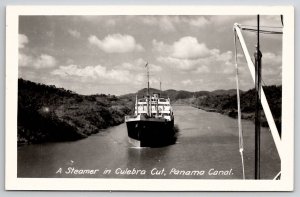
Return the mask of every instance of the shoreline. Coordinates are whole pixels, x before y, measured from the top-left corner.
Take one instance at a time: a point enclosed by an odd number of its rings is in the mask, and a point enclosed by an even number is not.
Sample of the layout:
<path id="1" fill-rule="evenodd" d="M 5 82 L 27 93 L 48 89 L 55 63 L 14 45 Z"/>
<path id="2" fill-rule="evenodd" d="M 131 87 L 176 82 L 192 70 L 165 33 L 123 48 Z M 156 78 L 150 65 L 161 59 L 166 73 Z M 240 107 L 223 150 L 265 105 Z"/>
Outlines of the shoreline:
<path id="1" fill-rule="evenodd" d="M 203 110 L 207 112 L 215 112 L 220 114 L 225 115 L 232 118 L 237 119 L 237 111 L 233 109 L 229 110 L 220 110 L 212 108 L 204 107 L 203 106 L 189 105 L 195 108 Z M 249 120 L 253 122 L 255 121 L 255 113 L 243 113 L 242 111 L 241 118 L 241 119 L 248 120 Z M 264 113 L 262 113 L 261 118 L 261 127 L 267 127 L 269 126 L 265 116 L 264 117 Z M 281 129 L 277 131 L 280 133 L 281 136 Z"/>

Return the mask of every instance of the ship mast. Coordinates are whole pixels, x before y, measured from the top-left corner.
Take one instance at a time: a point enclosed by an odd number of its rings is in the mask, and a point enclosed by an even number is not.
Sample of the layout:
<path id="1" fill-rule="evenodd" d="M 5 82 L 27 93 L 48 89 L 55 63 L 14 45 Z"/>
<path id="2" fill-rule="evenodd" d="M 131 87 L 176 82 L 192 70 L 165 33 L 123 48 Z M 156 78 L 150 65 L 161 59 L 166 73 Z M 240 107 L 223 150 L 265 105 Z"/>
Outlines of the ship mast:
<path id="1" fill-rule="evenodd" d="M 150 95 L 149 90 L 150 86 L 149 88 L 149 70 L 148 61 L 145 66 L 147 69 L 147 86 L 148 84 L 147 89 L 147 96 L 149 96 Z"/>
<path id="2" fill-rule="evenodd" d="M 150 98 L 151 99 L 150 94 L 150 90 L 148 89 L 150 89 L 149 85 L 150 87 L 149 76 L 149 68 L 148 61 L 145 66 L 147 69 L 147 98 L 146 96 L 147 100 L 146 98 L 147 102 L 147 115 L 150 116 L 151 116 L 151 114 L 150 110 L 151 106 L 149 106 L 149 100 Z M 151 100 L 150 100 L 150 104 L 151 104 Z"/>
<path id="3" fill-rule="evenodd" d="M 160 93 L 162 93 L 162 89 L 161 86 L 162 84 L 160 79 Z"/>

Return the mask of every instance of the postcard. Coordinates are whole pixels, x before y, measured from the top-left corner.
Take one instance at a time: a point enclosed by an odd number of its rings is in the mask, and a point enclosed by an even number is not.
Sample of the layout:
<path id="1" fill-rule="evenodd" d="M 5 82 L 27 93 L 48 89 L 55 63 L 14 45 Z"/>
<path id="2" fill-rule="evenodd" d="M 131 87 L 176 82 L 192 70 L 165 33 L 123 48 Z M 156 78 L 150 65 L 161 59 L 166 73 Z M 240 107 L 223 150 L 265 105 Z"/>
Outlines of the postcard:
<path id="1" fill-rule="evenodd" d="M 8 6 L 6 14 L 6 152 L 5 182 L 7 190 L 92 190 L 143 191 L 292 191 L 294 186 L 294 11 L 292 6 Z"/>

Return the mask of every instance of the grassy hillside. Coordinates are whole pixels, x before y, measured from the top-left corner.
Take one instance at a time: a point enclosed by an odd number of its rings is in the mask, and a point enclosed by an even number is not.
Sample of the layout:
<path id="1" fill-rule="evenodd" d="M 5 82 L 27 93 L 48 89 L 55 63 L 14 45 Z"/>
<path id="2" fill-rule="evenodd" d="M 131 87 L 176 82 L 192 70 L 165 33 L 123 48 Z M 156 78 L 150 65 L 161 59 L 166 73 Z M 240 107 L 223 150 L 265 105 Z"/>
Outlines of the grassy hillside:
<path id="1" fill-rule="evenodd" d="M 19 79 L 18 84 L 18 144 L 27 143 L 36 143 L 52 141 L 64 141 L 80 139 L 88 136 L 110 126 L 118 125 L 124 121 L 124 116 L 130 112 L 132 107 L 126 98 L 120 99 L 112 95 L 93 95 L 89 96 L 79 95 L 71 91 L 56 87 L 39 84 L 21 79 Z"/>

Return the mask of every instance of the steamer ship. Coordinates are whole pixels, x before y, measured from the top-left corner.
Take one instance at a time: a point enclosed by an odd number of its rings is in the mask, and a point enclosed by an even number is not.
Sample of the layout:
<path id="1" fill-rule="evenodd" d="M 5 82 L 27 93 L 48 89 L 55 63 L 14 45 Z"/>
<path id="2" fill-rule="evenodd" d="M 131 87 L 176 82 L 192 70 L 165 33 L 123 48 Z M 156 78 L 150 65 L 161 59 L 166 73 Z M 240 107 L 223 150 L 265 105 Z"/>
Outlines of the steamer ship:
<path id="1" fill-rule="evenodd" d="M 129 116 L 125 116 L 125 120 L 127 128 L 129 142 L 136 146 L 141 147 L 154 147 L 163 146 L 171 144 L 174 139 L 175 135 L 174 124 L 174 118 L 172 106 L 169 98 L 165 98 L 161 97 L 159 93 L 154 93 L 150 96 L 149 87 L 149 68 L 148 63 L 146 64 L 147 70 L 148 82 L 147 95 L 143 98 L 138 99 L 136 95 L 134 114 Z"/>

